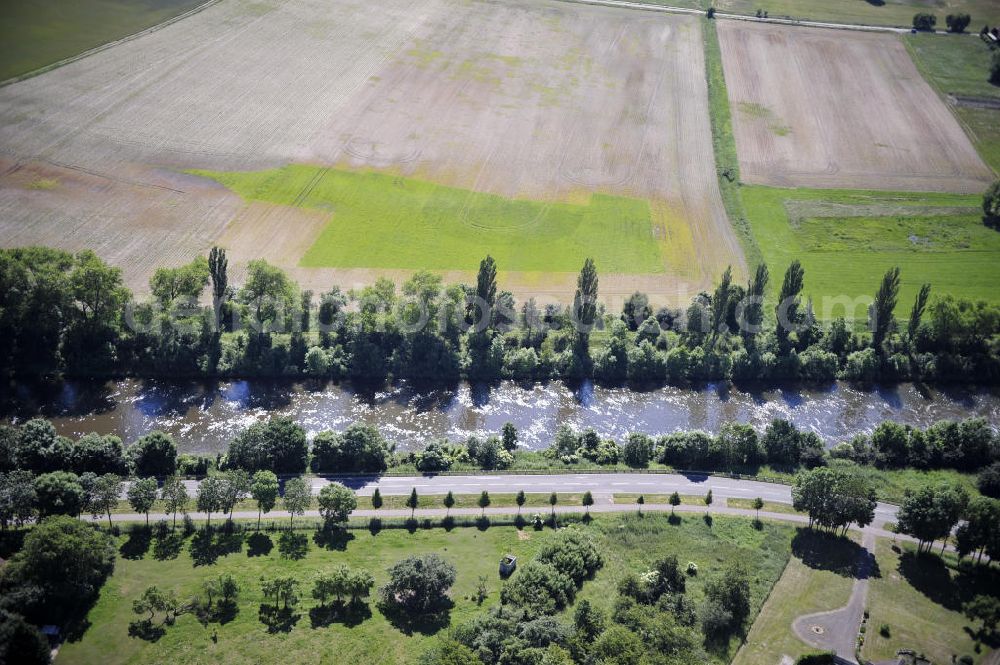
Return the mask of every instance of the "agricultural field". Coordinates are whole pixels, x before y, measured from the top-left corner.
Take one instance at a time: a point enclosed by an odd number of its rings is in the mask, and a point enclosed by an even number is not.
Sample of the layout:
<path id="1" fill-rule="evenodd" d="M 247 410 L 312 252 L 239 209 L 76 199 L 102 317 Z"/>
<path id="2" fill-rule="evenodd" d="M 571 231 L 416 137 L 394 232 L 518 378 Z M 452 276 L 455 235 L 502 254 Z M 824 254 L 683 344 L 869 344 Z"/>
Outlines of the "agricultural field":
<path id="1" fill-rule="evenodd" d="M 385 582 L 386 567 L 408 555 L 436 552 L 455 565 L 459 572 L 451 596 L 455 604 L 450 612 L 449 627 L 458 626 L 498 601 L 500 588 L 496 565 L 501 555 L 511 553 L 526 562 L 552 531 L 496 526 L 483 530 L 472 528 L 416 530 L 388 529 L 374 535 L 358 528 L 341 551 L 322 548 L 311 542 L 306 556 L 300 560 L 280 559 L 275 542 L 272 549 L 247 543 L 209 565 L 195 565 L 185 545 L 174 559 L 158 560 L 153 550 L 129 549 L 127 535 L 120 540 L 130 558 L 119 557 L 114 572 L 88 616 L 89 626 L 80 641 L 65 643 L 59 653 L 59 663 L 171 663 L 207 660 L 218 663 L 255 662 L 320 662 L 413 663 L 441 629 L 404 631 L 389 621 L 372 600 L 369 615 L 354 624 L 312 625 L 309 609 L 316 603 L 308 596 L 312 578 L 340 562 L 373 572 L 377 585 Z M 579 596 L 610 612 L 618 582 L 626 573 L 641 571 L 659 557 L 675 553 L 684 566 L 689 560 L 698 563 L 698 575 L 688 579 L 688 597 L 700 603 L 705 582 L 734 561 L 746 562 L 751 571 L 752 616 L 756 614 L 786 564 L 795 529 L 766 522 L 757 531 L 748 519 L 717 517 L 710 527 L 698 516 L 671 521 L 667 515 L 601 516 L 585 527 L 597 540 L 606 563 L 593 580 L 586 581 Z M 234 575 L 242 588 L 237 616 L 228 624 L 203 626 L 191 614 L 182 614 L 159 641 L 149 642 L 127 637 L 128 623 L 134 618 L 131 603 L 149 584 L 174 592 L 183 600 L 199 594 L 203 582 L 227 573 Z M 303 582 L 301 618 L 288 632 L 269 632 L 258 618 L 260 576 L 291 575 Z M 728 662 L 740 643 L 735 636 L 730 645 L 722 645 L 712 662 Z M 481 607 L 473 598 L 481 576 L 486 578 L 488 594 Z M 571 622 L 571 607 L 559 619 Z M 268 541 L 276 541 L 278 534 L 265 534 Z"/>
<path id="2" fill-rule="evenodd" d="M 825 309 L 824 300 L 846 296 L 851 301 L 861 296 L 873 296 L 883 273 L 894 265 L 901 268 L 901 285 L 897 315 L 905 317 L 920 286 L 926 282 L 932 284 L 932 293 L 997 302 L 995 284 L 1000 276 L 1000 235 L 981 224 L 980 196 L 970 195 L 776 188 L 751 186 L 742 188 L 742 198 L 753 233 L 770 268 L 779 275 L 795 259 L 800 260 L 805 270 L 805 295 L 813 297 L 816 316 L 827 321 L 838 316 L 864 318 L 865 306 L 856 307 L 853 316 L 831 300 Z"/>
<path id="3" fill-rule="evenodd" d="M 921 75 L 946 98 L 984 160 L 996 173 L 1000 173 L 1000 87 L 988 81 L 991 51 L 979 38 L 966 38 L 950 35 L 927 35 L 920 34 L 906 36 L 905 43 Z"/>
<path id="4" fill-rule="evenodd" d="M 808 187 L 982 193 L 994 177 L 947 107 L 921 77 L 901 40 L 893 35 L 800 28 L 732 21 L 719 23 L 718 27 L 742 179 L 745 183 L 785 187 Z"/>
<path id="5" fill-rule="evenodd" d="M 846 0 L 839 2 L 824 0 L 716 0 L 713 4 L 719 11 L 754 15 L 758 9 L 767 10 L 770 17 L 786 17 L 819 21 L 859 24 L 910 27 L 915 13 L 930 13 L 936 16 L 938 29 L 945 29 L 945 17 L 949 14 L 961 12 L 969 13 L 973 19 L 969 29 L 977 31 L 982 24 L 996 25 L 1000 20 L 1000 8 L 994 0 Z"/>
<path id="6" fill-rule="evenodd" d="M 583 256 L 596 253 L 605 298 L 641 290 L 680 302 L 711 285 L 728 264 L 745 275 L 743 253 L 722 206 L 713 162 L 700 17 L 664 15 L 558 2 L 472 2 L 459 5 L 441 0 L 381 3 L 377 9 L 359 0 L 236 3 L 223 0 L 180 22 L 0 91 L 0 240 L 4 245 L 49 244 L 75 250 L 89 246 L 124 271 L 129 285 L 141 292 L 154 266 L 182 263 L 216 243 L 229 247 L 237 284 L 240 264 L 261 255 L 287 269 L 306 288 L 352 287 L 384 274 L 400 280 L 416 268 L 434 268 L 450 280 L 471 278 L 470 269 L 489 250 L 499 258 L 502 284 L 517 295 L 568 298 Z M 299 195 L 289 198 L 287 188 L 302 184 Z"/>
<path id="7" fill-rule="evenodd" d="M 0 4 L 0 42 L 4 45 L 0 53 L 0 82 L 40 69 L 88 50 L 131 35 L 161 23 L 201 5 L 206 0 L 20 0 Z"/>

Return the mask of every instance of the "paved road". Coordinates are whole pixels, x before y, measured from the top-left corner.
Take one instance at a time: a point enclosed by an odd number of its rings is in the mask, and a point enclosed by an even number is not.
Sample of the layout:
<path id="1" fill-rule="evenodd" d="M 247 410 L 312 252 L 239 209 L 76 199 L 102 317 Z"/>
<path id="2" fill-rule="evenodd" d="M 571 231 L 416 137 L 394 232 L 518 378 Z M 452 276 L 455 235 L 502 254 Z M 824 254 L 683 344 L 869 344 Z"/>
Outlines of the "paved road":
<path id="1" fill-rule="evenodd" d="M 675 491 L 683 495 L 703 495 L 712 489 L 714 501 L 712 512 L 723 513 L 727 498 L 751 499 L 757 497 L 770 502 L 791 504 L 791 487 L 780 484 L 705 475 L 625 473 L 590 474 L 524 474 L 389 476 L 330 476 L 309 478 L 314 495 L 332 481 L 341 482 L 362 497 L 369 497 L 377 487 L 383 496 L 406 496 L 415 487 L 419 495 L 442 496 L 451 491 L 457 494 L 477 494 L 484 490 L 494 494 L 513 494 L 521 490 L 527 493 L 580 493 L 590 490 L 596 500 L 595 510 L 603 511 L 629 509 L 625 506 L 612 504 L 612 495 L 625 493 L 668 494 Z M 896 506 L 880 503 L 877 507 L 873 527 L 881 529 L 885 523 L 896 520 Z M 198 481 L 185 481 L 190 495 L 195 496 Z M 486 514 L 510 514 L 511 508 L 496 508 Z M 378 514 L 391 517 L 390 511 L 383 510 Z M 357 516 L 367 516 L 366 511 L 358 511 Z M 434 515 L 426 509 L 419 514 Z M 582 507 L 562 506 L 566 510 Z M 239 516 L 256 517 L 255 513 Z M 127 518 L 123 513 L 118 519 Z"/>

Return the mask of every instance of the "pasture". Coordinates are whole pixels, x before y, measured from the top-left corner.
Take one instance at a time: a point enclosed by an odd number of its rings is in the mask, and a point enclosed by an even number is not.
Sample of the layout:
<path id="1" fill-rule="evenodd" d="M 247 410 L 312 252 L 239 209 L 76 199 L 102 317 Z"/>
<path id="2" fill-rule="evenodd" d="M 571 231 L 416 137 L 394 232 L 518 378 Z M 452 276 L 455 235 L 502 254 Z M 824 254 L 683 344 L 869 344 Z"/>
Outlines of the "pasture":
<path id="1" fill-rule="evenodd" d="M 85 51 L 139 32 L 195 8 L 206 0 L 20 0 L 0 3 L 0 42 L 4 45 L 0 53 L 0 82 L 47 66 Z"/>
<path id="2" fill-rule="evenodd" d="M 124 270 L 129 285 L 142 292 L 154 266 L 180 263 L 217 242 L 233 248 L 237 282 L 240 263 L 263 254 L 291 272 L 306 288 L 327 289 L 333 282 L 350 287 L 386 271 L 396 280 L 418 267 L 455 269 L 446 279 L 468 279 L 473 260 L 508 243 L 504 230 L 545 209 L 543 241 L 552 251 L 531 254 L 530 243 L 501 263 L 503 285 L 518 294 L 569 297 L 580 257 L 609 244 L 601 295 L 626 294 L 637 288 L 683 300 L 706 287 L 731 263 L 739 276 L 745 273 L 741 248 L 725 214 L 714 170 L 700 17 L 663 15 L 558 2 L 386 2 L 377 7 L 358 1 L 219 2 L 175 24 L 26 81 L 0 89 L 0 236 L 4 245 L 44 243 L 75 250 L 88 246 Z M 234 172 L 267 171 L 291 164 L 331 167 L 338 173 L 379 172 L 434 191 L 423 203 L 460 214 L 456 200 L 490 201 L 492 234 L 475 228 L 453 256 L 388 242 L 376 256 L 333 250 L 327 236 L 339 221 L 312 209 L 244 199 L 191 171 Z M 621 212 L 631 219 L 640 207 L 644 241 L 622 252 Z M 559 223 L 566 216 L 586 217 L 590 235 L 576 237 Z M 382 195 L 384 190 L 363 188 L 354 194 Z M 357 202 L 370 211 L 379 201 Z"/>
<path id="3" fill-rule="evenodd" d="M 892 35 L 787 27 L 731 21 L 718 26 L 742 178 L 746 183 L 785 187 L 805 187 L 982 193 L 994 177 L 942 100 L 921 77 L 900 39 Z"/>
<path id="4" fill-rule="evenodd" d="M 883 273 L 894 265 L 901 267 L 901 285 L 897 315 L 906 315 L 922 282 L 932 283 L 932 293 L 998 302 L 994 285 L 1000 277 L 1000 235 L 981 224 L 980 196 L 972 195 L 772 188 L 751 186 L 742 189 L 742 197 L 753 234 L 772 273 L 772 284 L 780 285 L 780 276 L 792 260 L 799 259 L 805 269 L 805 295 L 813 297 L 817 316 L 824 319 L 844 315 L 842 311 L 823 312 L 822 298 L 873 296 Z M 863 316 L 865 308 L 859 308 L 856 316 Z"/>

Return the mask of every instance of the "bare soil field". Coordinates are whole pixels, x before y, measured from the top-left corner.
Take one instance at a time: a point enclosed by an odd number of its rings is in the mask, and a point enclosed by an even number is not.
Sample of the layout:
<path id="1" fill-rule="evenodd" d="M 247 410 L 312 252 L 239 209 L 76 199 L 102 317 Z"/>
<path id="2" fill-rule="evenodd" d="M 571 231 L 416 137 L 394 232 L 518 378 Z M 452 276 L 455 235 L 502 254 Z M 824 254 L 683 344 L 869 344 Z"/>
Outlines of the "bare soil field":
<path id="1" fill-rule="evenodd" d="M 726 21 L 718 26 L 742 178 L 748 183 L 787 187 L 878 189 L 980 193 L 987 187 L 993 176 L 949 110 L 920 75 L 898 37 L 889 35 Z"/>
<path id="2" fill-rule="evenodd" d="M 640 286 L 664 300 L 676 301 L 709 286 L 729 263 L 744 273 L 742 252 L 721 204 L 713 163 L 700 19 L 554 2 L 504 1 L 389 0 L 375 5 L 357 0 L 224 0 L 182 21 L 34 78 L 0 89 L 0 245 L 43 243 L 70 249 L 91 247 L 124 270 L 130 286 L 142 292 L 154 267 L 184 262 L 218 242 L 232 248 L 238 263 L 260 254 L 286 268 L 308 288 L 327 289 L 333 282 L 352 287 L 368 270 L 299 267 L 300 258 L 323 226 L 318 212 L 245 201 L 213 181 L 184 174 L 185 170 L 254 171 L 298 163 L 380 171 L 498 195 L 549 201 L 581 201 L 594 192 L 648 199 L 664 264 L 662 273 L 640 276 L 608 275 L 606 295 L 625 294 Z M 571 297 L 571 274 L 501 274 L 517 295 Z"/>

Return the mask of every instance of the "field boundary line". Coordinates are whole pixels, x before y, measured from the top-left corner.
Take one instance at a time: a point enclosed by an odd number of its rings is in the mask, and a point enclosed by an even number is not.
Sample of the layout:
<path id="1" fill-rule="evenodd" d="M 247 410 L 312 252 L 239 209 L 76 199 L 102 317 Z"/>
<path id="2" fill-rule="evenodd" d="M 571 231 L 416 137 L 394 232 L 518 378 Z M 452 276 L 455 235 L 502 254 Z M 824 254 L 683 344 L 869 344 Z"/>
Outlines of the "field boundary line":
<path id="1" fill-rule="evenodd" d="M 221 1 L 222 0 L 209 0 L 183 13 L 168 19 L 162 22 L 116 40 L 110 41 L 69 57 L 0 82 L 0 88 L 26 80 L 59 68 L 116 46 L 152 33 L 189 17 Z"/>

